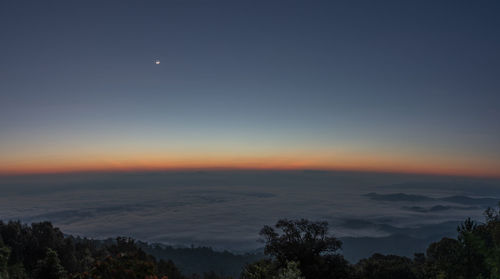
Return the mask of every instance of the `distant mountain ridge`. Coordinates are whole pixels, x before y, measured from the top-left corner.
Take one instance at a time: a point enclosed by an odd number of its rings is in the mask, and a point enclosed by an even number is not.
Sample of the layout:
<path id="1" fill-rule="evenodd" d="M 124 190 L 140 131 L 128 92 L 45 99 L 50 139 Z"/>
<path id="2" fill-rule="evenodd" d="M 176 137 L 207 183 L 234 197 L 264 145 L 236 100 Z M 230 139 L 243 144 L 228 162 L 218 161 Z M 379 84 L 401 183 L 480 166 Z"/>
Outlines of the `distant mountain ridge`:
<path id="1" fill-rule="evenodd" d="M 401 202 L 399 201 L 413 202 L 436 201 L 441 201 L 466 205 L 489 206 L 493 206 L 497 204 L 499 200 L 498 198 L 477 198 L 466 196 L 461 195 L 457 195 L 439 198 L 434 198 L 422 195 L 417 195 L 401 193 L 381 194 L 373 192 L 368 193 L 363 195 L 373 200 L 382 201 Z"/>

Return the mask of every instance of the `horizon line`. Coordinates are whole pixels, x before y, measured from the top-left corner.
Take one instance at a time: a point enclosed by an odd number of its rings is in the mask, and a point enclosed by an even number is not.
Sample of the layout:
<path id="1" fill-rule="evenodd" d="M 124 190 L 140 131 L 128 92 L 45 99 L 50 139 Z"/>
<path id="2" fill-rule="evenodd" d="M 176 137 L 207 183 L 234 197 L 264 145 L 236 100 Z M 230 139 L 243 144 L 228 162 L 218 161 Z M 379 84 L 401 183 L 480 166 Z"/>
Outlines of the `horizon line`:
<path id="1" fill-rule="evenodd" d="M 0 177 L 18 177 L 44 175 L 84 174 L 108 174 L 131 173 L 141 173 L 152 172 L 156 173 L 167 172 L 192 172 L 205 171 L 209 172 L 222 171 L 256 171 L 265 172 L 282 171 L 286 172 L 301 171 L 312 171 L 338 173 L 342 172 L 355 173 L 398 175 L 432 176 L 445 177 L 469 178 L 486 179 L 500 179 L 500 174 L 482 174 L 455 172 L 421 171 L 397 170 L 370 169 L 366 168 L 316 167 L 254 167 L 222 166 L 200 167 L 140 167 L 118 168 L 102 168 L 72 169 L 20 171 L 8 171 L 2 172 L 0 169 Z"/>

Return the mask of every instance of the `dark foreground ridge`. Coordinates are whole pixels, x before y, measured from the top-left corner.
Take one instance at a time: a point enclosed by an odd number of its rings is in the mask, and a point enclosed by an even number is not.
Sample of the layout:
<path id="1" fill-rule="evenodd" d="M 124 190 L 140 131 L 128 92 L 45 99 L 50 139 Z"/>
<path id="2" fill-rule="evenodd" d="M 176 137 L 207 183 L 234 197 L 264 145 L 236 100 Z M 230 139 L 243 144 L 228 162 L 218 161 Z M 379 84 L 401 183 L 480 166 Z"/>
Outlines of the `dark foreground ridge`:
<path id="1" fill-rule="evenodd" d="M 253 279 L 331 279 L 339 278 L 354 279 L 403 279 L 446 278 L 471 279 L 500 278 L 500 209 L 489 209 L 485 211 L 485 223 L 477 223 L 468 218 L 457 229 L 457 238 L 444 238 L 429 245 L 424 253 L 416 253 L 413 258 L 394 255 L 384 255 L 376 253 L 353 264 L 349 263 L 342 254 L 342 242 L 328 232 L 328 224 L 324 222 L 312 222 L 304 219 L 298 220 L 279 220 L 275 226 L 265 226 L 260 233 L 266 244 L 265 249 L 266 256 L 249 254 L 237 255 L 227 252 L 217 252 L 205 247 L 193 248 L 175 248 L 161 245 L 138 242 L 130 238 L 121 237 L 104 241 L 63 235 L 61 231 L 49 222 L 34 223 L 30 226 L 11 221 L 7 223 L 0 221 L 0 279 L 130 279 L 134 278 L 149 279 L 161 278 L 168 279 L 207 279 L 230 278 Z"/>

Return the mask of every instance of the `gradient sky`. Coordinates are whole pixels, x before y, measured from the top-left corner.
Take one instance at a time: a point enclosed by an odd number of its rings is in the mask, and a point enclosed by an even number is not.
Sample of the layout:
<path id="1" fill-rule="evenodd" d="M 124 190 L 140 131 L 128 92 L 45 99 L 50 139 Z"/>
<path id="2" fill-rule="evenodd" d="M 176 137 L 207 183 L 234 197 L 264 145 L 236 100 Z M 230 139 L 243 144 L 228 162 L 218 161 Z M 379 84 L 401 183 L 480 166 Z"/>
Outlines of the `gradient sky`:
<path id="1" fill-rule="evenodd" d="M 80 0 L 46 1 L 3 0 L 0 4 L 0 174 L 83 170 L 193 168 L 309 168 L 417 172 L 500 177 L 500 1 L 217 1 L 213 0 L 131 1 L 106 1 Z M 152 63 L 157 56 L 162 60 L 160 66 Z"/>

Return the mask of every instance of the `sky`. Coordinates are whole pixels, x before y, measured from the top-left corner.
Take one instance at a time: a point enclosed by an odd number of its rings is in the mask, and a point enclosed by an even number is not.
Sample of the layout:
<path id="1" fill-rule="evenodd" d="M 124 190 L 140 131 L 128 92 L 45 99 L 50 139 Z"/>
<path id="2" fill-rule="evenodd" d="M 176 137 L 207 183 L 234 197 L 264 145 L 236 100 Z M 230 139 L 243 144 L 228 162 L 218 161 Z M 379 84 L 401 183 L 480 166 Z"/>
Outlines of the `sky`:
<path id="1" fill-rule="evenodd" d="M 36 173 L 78 171 L 206 168 L 229 169 L 320 169 L 423 173 L 500 177 L 500 6 L 498 1 L 220 1 L 213 0 L 131 1 L 104 1 L 84 0 L 46 1 L 2 0 L 0 7 L 0 174 Z"/>

